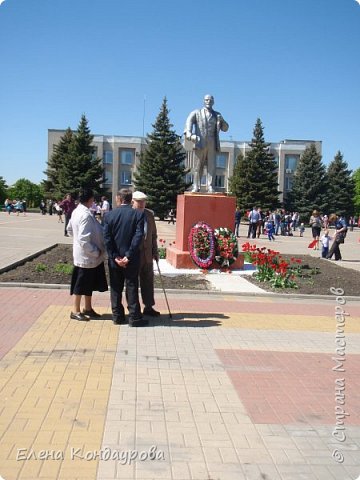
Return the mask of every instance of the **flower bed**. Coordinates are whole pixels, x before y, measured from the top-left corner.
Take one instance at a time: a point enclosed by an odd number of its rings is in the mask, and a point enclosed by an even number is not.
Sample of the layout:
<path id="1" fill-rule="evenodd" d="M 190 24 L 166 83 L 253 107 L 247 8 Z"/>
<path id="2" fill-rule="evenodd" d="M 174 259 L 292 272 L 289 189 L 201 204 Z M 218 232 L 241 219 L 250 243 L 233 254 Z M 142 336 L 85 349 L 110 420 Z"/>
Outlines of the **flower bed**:
<path id="1" fill-rule="evenodd" d="M 254 244 L 248 242 L 242 245 L 242 250 L 245 254 L 245 260 L 251 263 L 257 267 L 257 272 L 254 274 L 255 278 L 261 282 L 268 282 L 273 288 L 297 288 L 297 285 L 295 281 L 296 276 L 301 274 L 301 266 L 302 260 L 291 256 L 290 261 L 286 261 L 279 253 L 266 247 L 259 248 Z"/>

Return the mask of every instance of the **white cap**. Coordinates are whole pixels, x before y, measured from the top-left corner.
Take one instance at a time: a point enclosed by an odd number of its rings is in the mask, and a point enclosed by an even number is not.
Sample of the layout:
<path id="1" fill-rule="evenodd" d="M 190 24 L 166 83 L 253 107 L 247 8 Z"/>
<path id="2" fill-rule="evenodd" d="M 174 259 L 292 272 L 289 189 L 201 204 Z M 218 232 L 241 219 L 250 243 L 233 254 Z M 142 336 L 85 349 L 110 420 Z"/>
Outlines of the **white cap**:
<path id="1" fill-rule="evenodd" d="M 134 200 L 147 200 L 147 196 L 142 192 L 141 191 L 137 191 L 133 193 L 132 198 Z"/>

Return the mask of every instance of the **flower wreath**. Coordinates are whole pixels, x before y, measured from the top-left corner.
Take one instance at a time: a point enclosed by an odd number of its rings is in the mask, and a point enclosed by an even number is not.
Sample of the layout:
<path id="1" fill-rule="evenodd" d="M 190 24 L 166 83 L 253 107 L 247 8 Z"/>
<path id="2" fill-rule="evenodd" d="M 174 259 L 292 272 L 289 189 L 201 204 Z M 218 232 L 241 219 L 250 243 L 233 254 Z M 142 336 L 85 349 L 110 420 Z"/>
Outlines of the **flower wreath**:
<path id="1" fill-rule="evenodd" d="M 202 221 L 200 221 L 191 228 L 188 239 L 190 256 L 196 265 L 203 269 L 208 269 L 212 264 L 214 259 L 215 253 L 214 231 L 209 225 Z"/>
<path id="2" fill-rule="evenodd" d="M 238 249 L 237 240 L 233 232 L 229 229 L 225 227 L 216 228 L 214 233 L 216 245 L 215 260 L 220 266 L 221 268 L 225 267 L 229 267 L 235 261 L 238 256 Z"/>

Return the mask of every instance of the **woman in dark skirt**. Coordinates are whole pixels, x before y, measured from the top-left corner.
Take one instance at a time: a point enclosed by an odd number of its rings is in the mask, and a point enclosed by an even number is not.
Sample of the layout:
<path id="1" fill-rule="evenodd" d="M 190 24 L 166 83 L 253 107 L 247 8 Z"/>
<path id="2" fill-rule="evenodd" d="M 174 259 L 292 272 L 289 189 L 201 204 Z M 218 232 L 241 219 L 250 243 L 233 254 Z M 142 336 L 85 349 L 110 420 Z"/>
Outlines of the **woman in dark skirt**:
<path id="1" fill-rule="evenodd" d="M 79 199 L 79 204 L 73 212 L 67 228 L 68 233 L 73 237 L 73 251 L 74 267 L 72 276 L 70 294 L 74 296 L 74 306 L 69 318 L 82 321 L 86 321 L 92 318 L 99 318 L 101 315 L 94 311 L 92 304 L 92 295 L 93 291 L 107 291 L 108 287 L 105 274 L 104 263 L 104 255 L 105 249 L 104 245 L 102 227 L 92 214 L 90 208 L 94 200 L 94 195 L 92 191 L 88 189 L 80 192 Z M 85 308 L 81 312 L 81 297 L 84 296 L 85 304 Z"/>

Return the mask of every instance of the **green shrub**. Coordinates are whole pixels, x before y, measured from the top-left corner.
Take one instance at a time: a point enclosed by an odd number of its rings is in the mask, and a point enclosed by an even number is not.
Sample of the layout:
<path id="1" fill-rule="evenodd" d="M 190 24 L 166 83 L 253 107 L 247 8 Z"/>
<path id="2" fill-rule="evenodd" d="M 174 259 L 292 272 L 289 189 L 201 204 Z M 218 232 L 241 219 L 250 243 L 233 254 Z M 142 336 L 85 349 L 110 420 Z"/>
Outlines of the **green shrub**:
<path id="1" fill-rule="evenodd" d="M 47 265 L 46 265 L 42 263 L 39 263 L 35 265 L 35 271 L 39 273 L 48 270 L 48 269 Z"/>
<path id="2" fill-rule="evenodd" d="M 66 274 L 71 275 L 73 270 L 73 265 L 65 263 L 59 263 L 54 265 L 54 271 L 57 273 L 62 273 Z"/>

